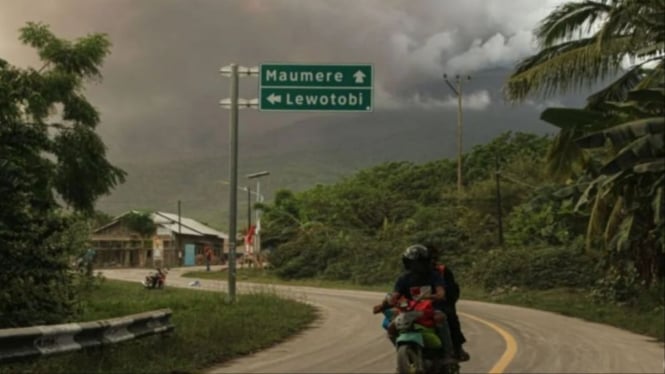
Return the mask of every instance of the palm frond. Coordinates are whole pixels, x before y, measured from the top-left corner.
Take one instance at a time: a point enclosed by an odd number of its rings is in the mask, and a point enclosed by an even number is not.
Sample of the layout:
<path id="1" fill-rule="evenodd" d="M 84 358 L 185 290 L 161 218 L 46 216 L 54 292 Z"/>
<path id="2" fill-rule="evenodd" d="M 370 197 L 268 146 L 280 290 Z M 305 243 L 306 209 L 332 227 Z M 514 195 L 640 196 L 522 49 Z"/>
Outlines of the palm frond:
<path id="1" fill-rule="evenodd" d="M 642 80 L 635 88 L 638 89 L 644 89 L 656 87 L 663 87 L 665 84 L 665 59 L 661 59 L 661 62 L 653 69 L 647 72 L 646 76 Z"/>
<path id="2" fill-rule="evenodd" d="M 543 47 L 549 47 L 564 41 L 578 36 L 592 25 L 598 20 L 612 11 L 613 7 L 605 1 L 584 1 L 582 2 L 571 2 L 563 4 L 557 8 L 544 19 L 541 22 L 535 33 L 540 46 Z"/>
<path id="3" fill-rule="evenodd" d="M 621 63 L 630 42 L 630 37 L 615 38 L 602 49 L 598 49 L 594 38 L 587 38 L 568 42 L 546 48 L 537 54 L 522 61 L 506 83 L 504 92 L 509 100 L 518 101 L 525 99 L 527 95 L 540 92 L 544 97 L 589 86 L 594 82 L 614 75 L 621 70 Z"/>

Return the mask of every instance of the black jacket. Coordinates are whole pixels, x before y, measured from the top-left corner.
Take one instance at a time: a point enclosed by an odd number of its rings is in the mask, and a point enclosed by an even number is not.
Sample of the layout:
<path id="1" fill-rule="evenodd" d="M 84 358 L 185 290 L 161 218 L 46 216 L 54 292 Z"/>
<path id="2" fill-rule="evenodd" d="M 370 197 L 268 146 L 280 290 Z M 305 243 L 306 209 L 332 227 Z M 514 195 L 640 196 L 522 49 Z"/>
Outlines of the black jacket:
<path id="1" fill-rule="evenodd" d="M 436 269 L 437 272 L 442 275 L 445 283 L 445 289 L 446 299 L 445 303 L 453 305 L 457 302 L 460 296 L 460 288 L 458 284 L 455 280 L 454 275 L 450 268 L 442 264 L 437 264 Z"/>

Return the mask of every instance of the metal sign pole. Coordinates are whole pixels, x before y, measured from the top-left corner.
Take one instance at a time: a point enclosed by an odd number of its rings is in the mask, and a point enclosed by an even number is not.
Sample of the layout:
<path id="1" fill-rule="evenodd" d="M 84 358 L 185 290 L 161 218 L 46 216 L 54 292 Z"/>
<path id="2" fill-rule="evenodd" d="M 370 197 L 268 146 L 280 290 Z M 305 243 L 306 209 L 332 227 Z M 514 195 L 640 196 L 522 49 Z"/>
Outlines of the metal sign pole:
<path id="1" fill-rule="evenodd" d="M 229 190 L 229 229 L 228 233 L 229 239 L 228 283 L 228 301 L 232 303 L 235 302 L 236 296 L 236 241 L 237 237 L 236 230 L 237 204 L 237 168 L 238 146 L 238 68 L 237 64 L 231 64 L 231 74 L 230 97 L 231 104 L 229 120 L 230 120 L 229 132 L 230 136 L 230 161 L 229 166 L 230 174 L 229 178 L 231 186 Z"/>
<path id="2" fill-rule="evenodd" d="M 238 97 L 239 79 L 239 75 L 254 76 L 258 75 L 258 68 L 252 68 L 240 67 L 236 64 L 230 64 L 229 66 L 223 67 L 219 70 L 222 74 L 231 78 L 230 93 L 230 98 L 221 100 L 219 104 L 230 110 L 229 121 L 229 138 L 230 146 L 229 169 L 229 180 L 230 184 L 229 195 L 229 228 L 228 232 L 229 240 L 228 244 L 229 250 L 228 269 L 228 290 L 227 301 L 231 303 L 236 302 L 236 265 L 237 233 L 237 196 L 238 182 L 237 178 L 238 164 L 238 111 L 240 107 L 245 108 L 258 108 L 258 99 L 245 100 Z"/>

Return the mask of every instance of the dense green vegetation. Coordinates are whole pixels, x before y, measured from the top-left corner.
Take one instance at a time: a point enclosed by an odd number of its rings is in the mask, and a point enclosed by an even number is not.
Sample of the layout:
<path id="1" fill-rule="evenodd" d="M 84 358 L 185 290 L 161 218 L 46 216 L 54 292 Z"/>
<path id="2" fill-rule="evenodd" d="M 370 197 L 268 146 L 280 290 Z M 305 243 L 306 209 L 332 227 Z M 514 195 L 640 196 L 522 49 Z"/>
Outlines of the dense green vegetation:
<path id="1" fill-rule="evenodd" d="M 30 363 L 0 365 L 0 373 L 167 373 L 172 372 L 187 373 L 200 371 L 218 363 L 265 348 L 284 339 L 309 325 L 317 317 L 314 308 L 307 304 L 280 298 L 269 292 L 238 296 L 238 302 L 232 305 L 226 304 L 222 293 L 171 288 L 157 291 L 146 290 L 136 283 L 105 281 L 98 287 L 94 287 L 83 295 L 84 310 L 81 316 L 82 321 L 97 320 L 164 308 L 169 308 L 173 311 L 172 320 L 175 329 L 169 336 L 151 336 L 108 347 L 42 358 Z"/>
<path id="2" fill-rule="evenodd" d="M 61 322 L 74 317 L 77 311 L 79 290 L 89 282 L 71 273 L 69 259 L 84 252 L 95 200 L 123 181 L 126 173 L 107 162 L 105 146 L 95 131 L 100 121 L 99 114 L 83 95 L 84 83 L 101 77 L 100 67 L 110 48 L 110 43 L 104 34 L 92 34 L 72 42 L 57 38 L 45 25 L 30 23 L 19 31 L 23 43 L 35 48 L 43 65 L 39 68 L 17 68 L 0 58 L 0 197 L 0 277 L 0 328 Z"/>
<path id="3" fill-rule="evenodd" d="M 465 192 L 459 196 L 454 192 L 455 164 L 448 159 L 419 165 L 407 162 L 385 164 L 360 172 L 338 183 L 296 193 L 284 189 L 276 194 L 274 203 L 265 207 L 263 245 L 274 249 L 269 259 L 277 275 L 286 279 L 310 278 L 341 279 L 363 284 L 382 283 L 394 278 L 399 270 L 399 253 L 408 243 L 419 242 L 444 249 L 443 260 L 456 268 L 463 277 L 488 289 L 510 286 L 544 289 L 555 287 L 578 287 L 603 300 L 639 304 L 643 293 L 661 289 L 665 270 L 665 205 L 663 199 L 665 172 L 665 106 L 664 68 L 665 4 L 661 0 L 577 2 L 561 5 L 546 18 L 536 32 L 542 50 L 520 63 L 506 85 L 507 97 L 518 101 L 538 92 L 549 96 L 615 76 L 613 83 L 589 97 L 586 108 L 548 108 L 540 118 L 562 130 L 553 140 L 524 133 L 504 134 L 488 144 L 476 147 L 464 156 Z M 626 57 L 632 58 L 633 65 L 625 71 L 621 66 Z M 596 33 L 584 33 L 590 23 L 598 26 Z M 501 186 L 501 199 L 497 199 L 497 176 Z M 662 309 L 663 297 L 659 297 L 655 307 Z"/>
<path id="4" fill-rule="evenodd" d="M 570 2 L 559 7 L 543 20 L 535 34 L 542 48 L 537 54 L 522 61 L 508 81 L 506 92 L 509 98 L 518 101 L 537 93 L 548 95 L 567 91 L 610 77 L 616 78 L 610 85 L 589 96 L 585 108 L 548 108 L 540 117 L 561 129 L 549 151 L 550 174 L 560 180 L 569 179 L 571 185 L 559 194 L 575 202 L 575 210 L 588 214 L 585 241 L 586 251 L 596 257 L 603 266 L 607 295 L 619 299 L 634 298 L 642 288 L 661 286 L 665 272 L 665 205 L 663 198 L 665 175 L 665 55 L 665 4 L 662 0 L 630 1 L 626 0 L 596 2 Z M 628 70 L 621 67 L 624 60 L 632 61 Z"/>
<path id="5" fill-rule="evenodd" d="M 269 259 L 277 274 L 286 279 L 314 277 L 349 280 L 362 284 L 386 283 L 392 280 L 400 270 L 400 253 L 409 243 L 420 242 L 443 249 L 443 259 L 467 277 L 479 273 L 477 280 L 492 288 L 496 281 L 485 277 L 489 266 L 499 272 L 509 272 L 523 264 L 547 267 L 553 271 L 560 267 L 573 266 L 567 271 L 587 273 L 589 261 L 582 252 L 584 221 L 572 212 L 572 206 L 551 194 L 558 188 L 545 176 L 546 152 L 550 144 L 549 138 L 521 133 L 506 133 L 485 145 L 475 147 L 465 156 L 466 192 L 459 199 L 455 192 L 456 164 L 445 160 L 418 165 L 407 162 L 385 164 L 359 172 L 337 184 L 318 187 L 298 194 L 287 191 L 277 192 L 274 204 L 264 206 L 263 248 L 275 248 Z M 500 249 L 500 245 L 495 173 L 497 165 L 501 168 L 501 205 L 506 244 Z M 530 260 L 538 257 L 548 258 L 539 265 Z M 530 278 L 521 280 L 521 284 L 538 284 Z M 494 257 L 500 257 L 502 261 L 488 261 Z M 567 280 L 577 284 L 587 280 Z M 520 258 L 519 262 L 510 261 L 511 257 Z"/>

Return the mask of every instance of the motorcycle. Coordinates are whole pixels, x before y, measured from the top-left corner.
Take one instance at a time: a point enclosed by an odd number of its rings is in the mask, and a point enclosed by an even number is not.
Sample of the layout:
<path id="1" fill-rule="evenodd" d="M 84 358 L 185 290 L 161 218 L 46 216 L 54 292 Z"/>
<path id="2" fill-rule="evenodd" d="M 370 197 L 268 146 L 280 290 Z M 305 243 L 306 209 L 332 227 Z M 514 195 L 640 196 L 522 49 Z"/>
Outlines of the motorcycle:
<path id="1" fill-rule="evenodd" d="M 430 300 L 410 300 L 402 299 L 395 308 L 383 310 L 386 319 L 392 320 L 390 327 L 395 329 L 396 337 L 393 342 L 397 350 L 397 373 L 402 374 L 419 374 L 432 373 L 459 374 L 459 364 L 443 364 L 443 346 L 434 327 L 434 309 Z"/>
<path id="2" fill-rule="evenodd" d="M 168 269 L 163 270 L 159 269 L 156 269 L 157 271 L 146 276 L 142 284 L 146 289 L 161 289 L 164 287 L 167 273 L 168 273 Z"/>

